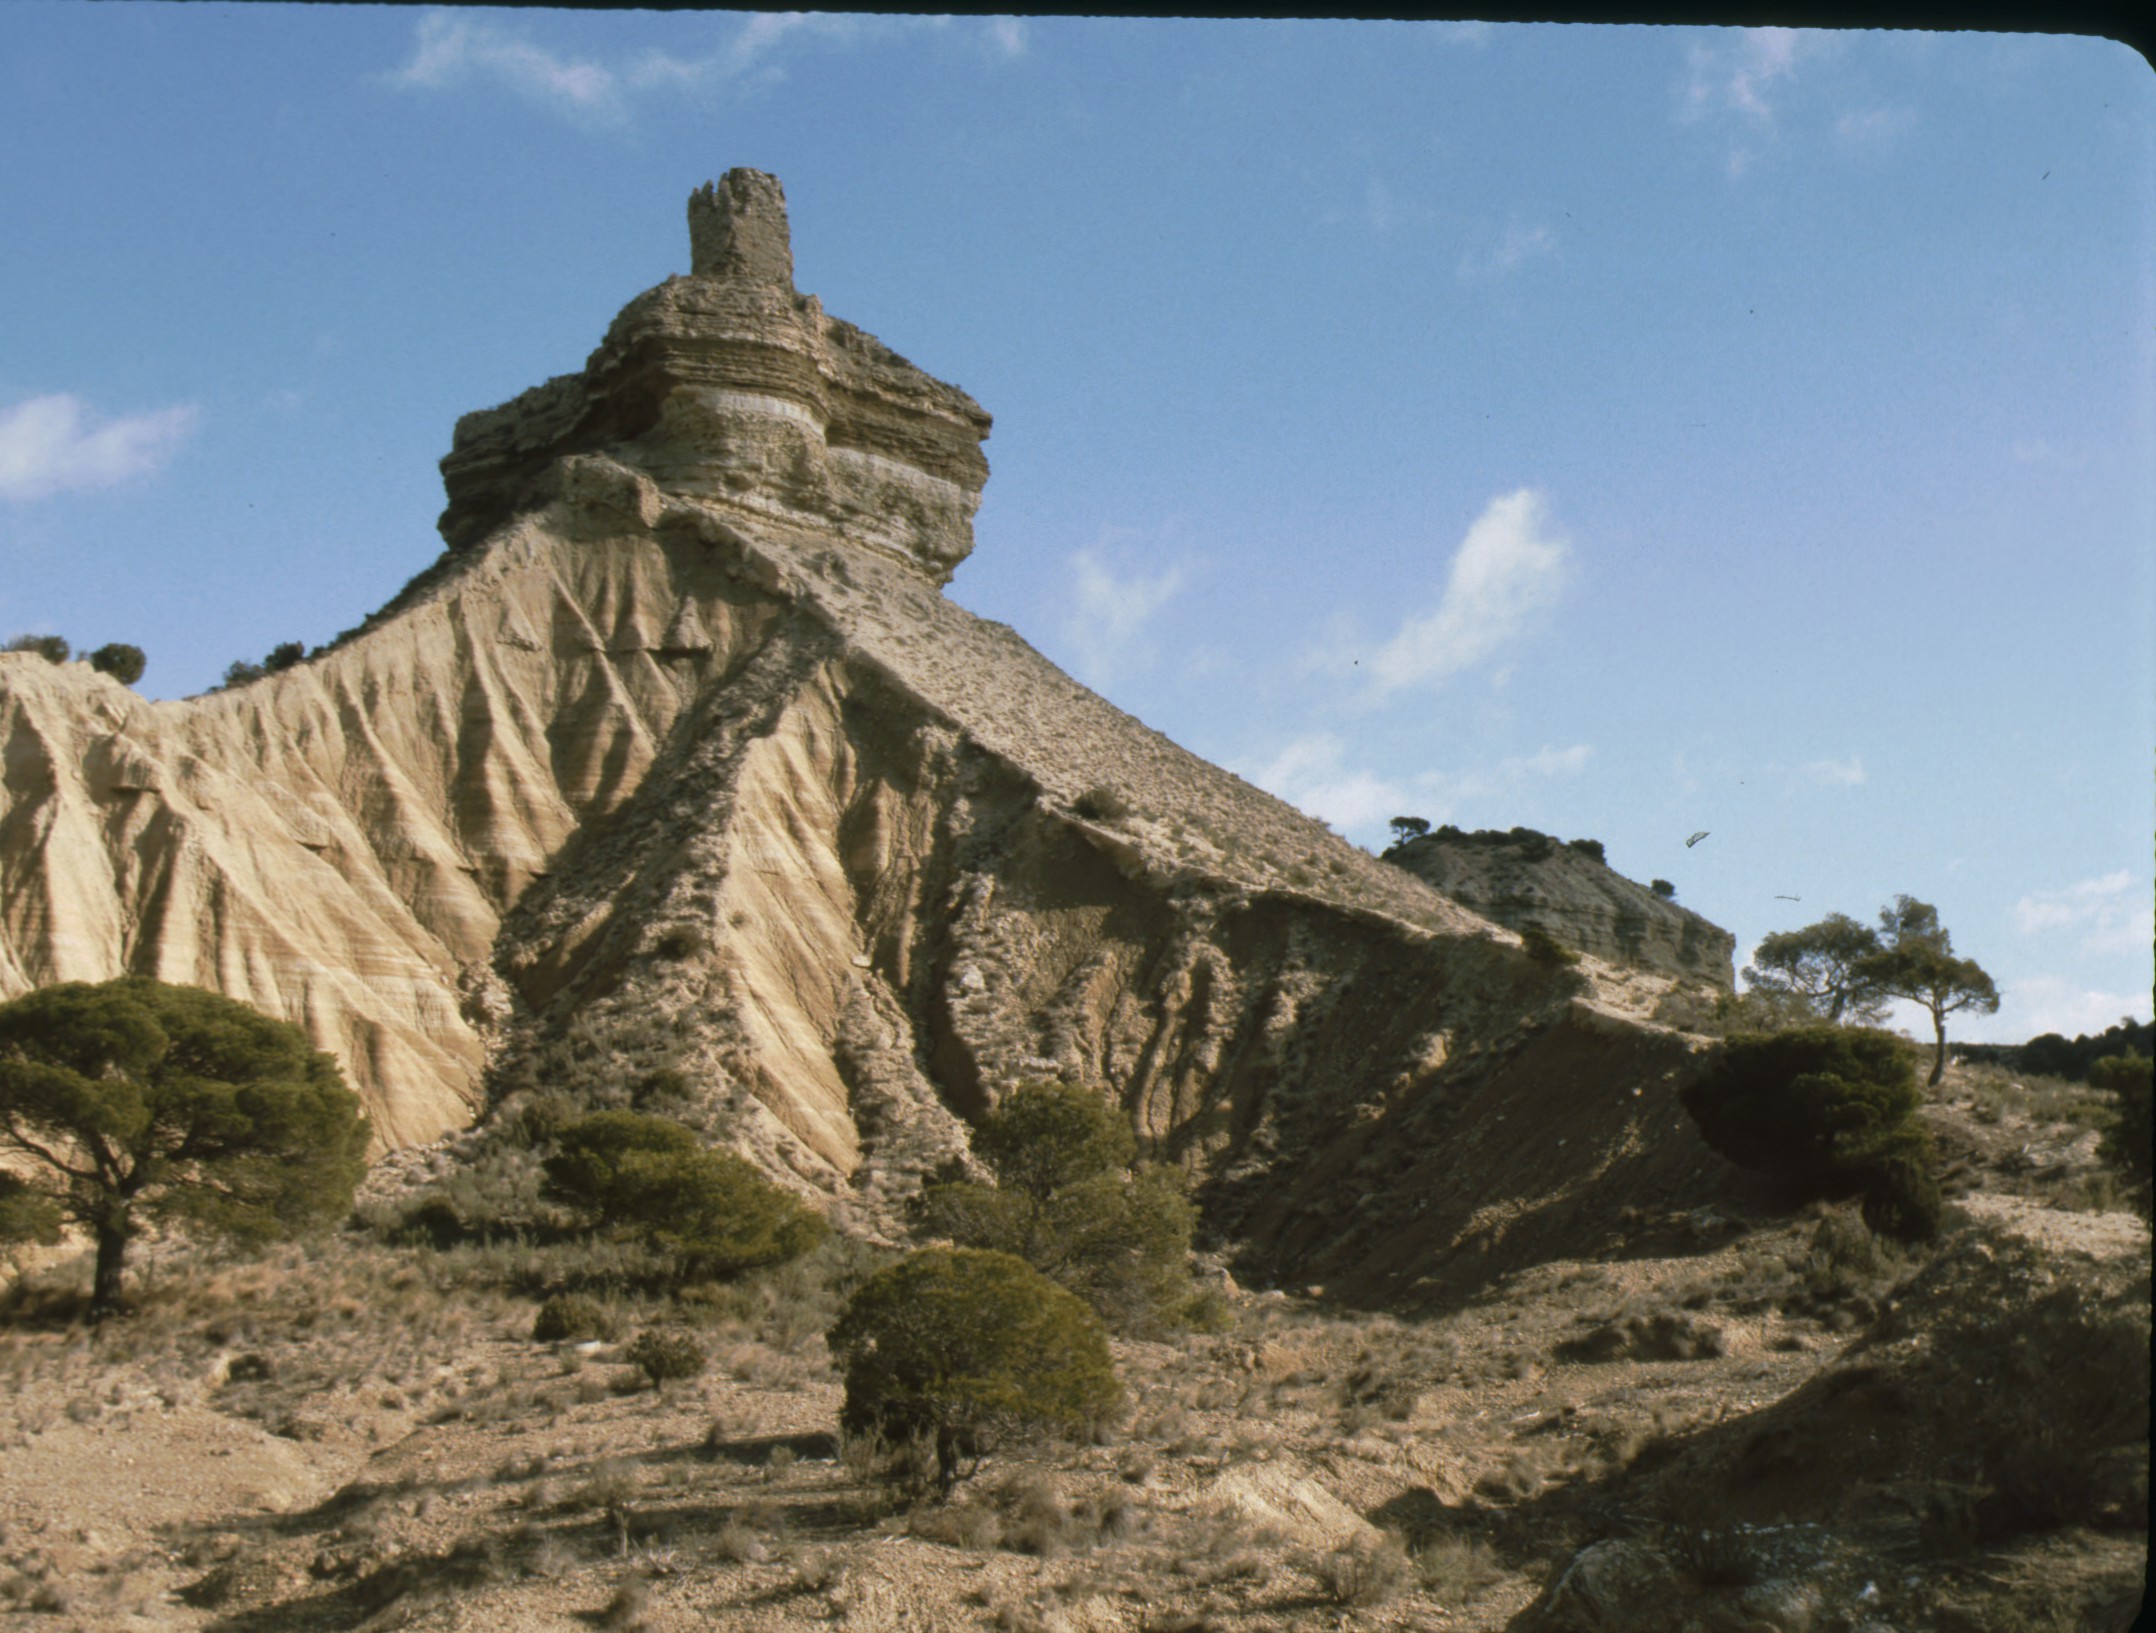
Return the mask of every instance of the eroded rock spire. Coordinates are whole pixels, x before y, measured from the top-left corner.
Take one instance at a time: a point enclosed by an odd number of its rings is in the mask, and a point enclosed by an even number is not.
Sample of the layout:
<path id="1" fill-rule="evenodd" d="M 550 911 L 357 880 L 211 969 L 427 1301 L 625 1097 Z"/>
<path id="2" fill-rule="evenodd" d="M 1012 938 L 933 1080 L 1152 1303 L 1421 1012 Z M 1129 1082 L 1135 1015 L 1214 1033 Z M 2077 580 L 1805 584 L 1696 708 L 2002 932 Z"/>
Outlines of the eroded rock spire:
<path id="1" fill-rule="evenodd" d="M 784 191 L 777 177 L 752 169 L 738 168 L 727 171 L 718 183 L 708 182 L 691 194 L 687 205 L 693 276 L 744 279 L 792 287 L 793 265 Z"/>
<path id="2" fill-rule="evenodd" d="M 988 470 L 981 446 L 991 419 L 964 391 L 933 378 L 795 288 L 784 191 L 777 177 L 736 168 L 692 193 L 687 206 L 693 272 L 668 279 L 628 303 L 579 373 L 557 377 L 497 408 L 463 417 L 442 468 L 448 503 L 439 525 L 452 548 L 474 548 L 514 516 L 542 507 L 561 489 L 554 466 L 571 455 L 598 453 L 649 478 L 659 489 L 776 522 L 827 531 L 835 544 L 893 555 L 942 584 L 973 547 L 972 520 Z"/>

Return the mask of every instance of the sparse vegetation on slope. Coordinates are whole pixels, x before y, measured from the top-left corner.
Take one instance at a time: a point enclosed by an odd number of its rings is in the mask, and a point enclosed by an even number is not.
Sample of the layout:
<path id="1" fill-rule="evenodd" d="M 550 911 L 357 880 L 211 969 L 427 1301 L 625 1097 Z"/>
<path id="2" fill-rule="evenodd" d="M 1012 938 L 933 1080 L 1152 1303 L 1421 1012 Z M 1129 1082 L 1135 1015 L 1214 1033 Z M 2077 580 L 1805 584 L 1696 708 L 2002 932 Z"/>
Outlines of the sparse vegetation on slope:
<path id="1" fill-rule="evenodd" d="M 918 1232 L 968 1247 L 1011 1253 L 1082 1297 L 1119 1332 L 1154 1332 L 1203 1317 L 1190 1277 L 1189 1256 L 1196 1215 L 1177 1172 L 1152 1165 L 1136 1165 L 1135 1139 L 1124 1115 L 1095 1092 L 1067 1084 L 1020 1085 L 979 1125 L 973 1149 L 995 1177 L 994 1187 L 967 1181 L 957 1170 L 926 1186 L 910 1211 Z"/>
<path id="2" fill-rule="evenodd" d="M 1683 1091 L 1683 1101 L 1709 1143 L 1731 1160 L 1812 1196 L 1863 1193 L 1867 1217 L 1875 1227 L 1911 1240 L 1937 1234 L 1941 1207 L 1930 1141 L 1913 1118 L 1920 1101 L 1906 1044 L 1889 1034 L 1870 1029 L 1813 1027 L 1766 1034 L 1737 1034 L 1723 1043 L 1708 1071 Z"/>
<path id="3" fill-rule="evenodd" d="M 845 1377 L 844 1427 L 850 1434 L 878 1436 L 895 1445 L 920 1445 L 933 1453 L 935 1486 L 942 1497 L 1002 1441 L 1033 1428 L 1077 1434 L 1110 1416 L 1122 1399 L 1099 1319 L 1079 1300 L 1012 1255 L 969 1249 L 927 1249 L 874 1275 L 856 1292 L 827 1338 Z"/>

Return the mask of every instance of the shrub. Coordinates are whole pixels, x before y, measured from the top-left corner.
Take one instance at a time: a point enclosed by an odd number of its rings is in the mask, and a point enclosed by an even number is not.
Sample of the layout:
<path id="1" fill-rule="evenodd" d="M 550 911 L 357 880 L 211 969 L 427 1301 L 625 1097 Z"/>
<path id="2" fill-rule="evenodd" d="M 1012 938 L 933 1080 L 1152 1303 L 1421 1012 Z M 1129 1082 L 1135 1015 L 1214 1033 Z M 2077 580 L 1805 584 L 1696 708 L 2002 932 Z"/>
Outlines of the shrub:
<path id="1" fill-rule="evenodd" d="M 1010 1254 L 958 1248 L 933 1248 L 915 1254 L 875 1274 L 857 1291 L 827 1337 L 845 1381 L 844 1432 L 933 1447 L 937 1490 L 943 1498 L 1007 1434 L 1031 1428 L 1079 1434 L 1114 1412 L 1122 1399 L 1100 1320 L 1081 1300 Z"/>
<path id="2" fill-rule="evenodd" d="M 612 1316 L 604 1306 L 590 1296 L 573 1293 L 559 1293 L 549 1297 L 540 1308 L 533 1329 L 533 1340 L 543 1342 L 613 1338 L 616 1329 Z"/>
<path id="3" fill-rule="evenodd" d="M 2089 1080 L 2092 1086 L 2118 1096 L 2118 1122 L 2104 1140 L 2102 1151 L 2135 1184 L 2141 1211 L 2148 1212 L 2152 1175 L 2152 1073 L 2156 1073 L 2150 1057 L 2134 1052 L 2098 1060 L 2089 1067 Z"/>
<path id="4" fill-rule="evenodd" d="M 1667 879 L 1658 878 L 1651 880 L 1650 889 L 1654 895 L 1665 900 L 1673 900 L 1677 893 L 1675 885 Z"/>
<path id="5" fill-rule="evenodd" d="M 66 639 L 57 635 L 43 634 L 20 634 L 10 639 L 0 649 L 9 652 L 29 652 L 38 654 L 53 664 L 62 664 L 69 660 L 71 649 Z"/>
<path id="6" fill-rule="evenodd" d="M 221 682 L 221 688 L 229 689 L 249 684 L 263 678 L 268 672 L 262 665 L 246 660 L 234 660 L 224 671 Z"/>
<path id="7" fill-rule="evenodd" d="M 1920 1099 L 1907 1047 L 1898 1038 L 1877 1030 L 1813 1026 L 1766 1034 L 1736 1034 L 1725 1042 L 1706 1073 L 1682 1091 L 1682 1101 L 1708 1143 L 1728 1159 L 1812 1196 L 1866 1195 L 1868 1223 L 1917 1237 L 1936 1233 L 1940 1207 L 1929 1140 L 1912 1120 Z"/>
<path id="8" fill-rule="evenodd" d="M 1373 1544 L 1348 1543 L 1319 1558 L 1313 1567 L 1328 1600 L 1343 1607 L 1373 1607 L 1389 1603 L 1415 1583 L 1416 1565 L 1399 1539 L 1388 1534 Z"/>
<path id="9" fill-rule="evenodd" d="M 624 1358 L 647 1375 L 655 1388 L 662 1388 L 666 1383 L 695 1377 L 703 1372 L 707 1364 L 707 1356 L 701 1344 L 690 1334 L 679 1330 L 653 1329 L 640 1333 L 624 1353 Z"/>
<path id="10" fill-rule="evenodd" d="M 589 1215 L 597 1229 L 637 1238 L 676 1257 L 686 1275 L 721 1277 L 799 1257 L 823 1239 L 828 1229 L 821 1217 L 733 1151 L 703 1149 L 690 1129 L 667 1119 L 629 1111 L 606 1111 L 568 1125 L 559 1132 L 559 1150 L 543 1162 L 546 1198 Z"/>
<path id="11" fill-rule="evenodd" d="M 1114 789 L 1101 784 L 1087 790 L 1073 802 L 1072 809 L 1078 815 L 1091 821 L 1102 822 L 1118 822 L 1130 814 L 1131 808 L 1128 801 Z"/>
<path id="12" fill-rule="evenodd" d="M 1524 952 L 1534 963 L 1547 968 L 1559 968 L 1576 965 L 1580 962 L 1580 954 L 1564 945 L 1541 928 L 1529 925 L 1520 931 Z"/>
<path id="13" fill-rule="evenodd" d="M 1067 1084 L 1019 1085 L 976 1130 L 973 1145 L 999 1182 L 992 1188 L 949 1176 L 925 1188 L 914 1209 L 914 1223 L 925 1233 L 967 1247 L 1013 1254 L 1085 1299 L 1119 1331 L 1146 1331 L 1181 1323 L 1186 1313 L 1210 1313 L 1195 1302 L 1187 1263 L 1196 1218 L 1176 1173 L 1146 1164 L 1133 1169 L 1135 1137 L 1120 1112 L 1094 1091 Z"/>
<path id="14" fill-rule="evenodd" d="M 1936 1163 L 1929 1141 L 1914 1126 L 1889 1149 L 1869 1160 L 1864 1167 L 1862 1218 L 1877 1233 L 1904 1242 L 1928 1241 L 1938 1236 L 1944 1223 L 1945 1203 L 1936 1175 Z"/>
<path id="15" fill-rule="evenodd" d="M 61 1240 L 62 1216 L 59 1206 L 52 1198 L 14 1174 L 0 1169 L 0 1244 L 25 1243 L 52 1245 Z"/>
<path id="16" fill-rule="evenodd" d="M 140 679 L 146 668 L 146 656 L 139 647 L 122 643 L 107 643 L 91 653 L 88 660 L 94 669 L 110 676 L 122 684 L 131 686 Z"/>
<path id="17" fill-rule="evenodd" d="M 1607 866 L 1604 842 L 1589 838 L 1573 839 L 1566 842 L 1568 848 L 1587 856 L 1596 862 Z"/>

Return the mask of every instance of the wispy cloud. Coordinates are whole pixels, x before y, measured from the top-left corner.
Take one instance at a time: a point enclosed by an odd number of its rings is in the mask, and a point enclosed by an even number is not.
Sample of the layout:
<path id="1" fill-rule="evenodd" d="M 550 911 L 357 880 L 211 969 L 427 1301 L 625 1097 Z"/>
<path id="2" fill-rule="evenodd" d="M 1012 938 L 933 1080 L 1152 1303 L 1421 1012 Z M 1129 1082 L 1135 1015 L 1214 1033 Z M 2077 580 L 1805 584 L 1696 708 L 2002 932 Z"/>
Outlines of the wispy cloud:
<path id="1" fill-rule="evenodd" d="M 1557 235 L 1548 225 L 1528 225 L 1514 221 L 1482 243 L 1470 246 L 1458 263 L 1457 274 L 1465 282 L 1501 276 L 1512 272 L 1529 261 L 1551 254 L 1556 249 Z"/>
<path id="2" fill-rule="evenodd" d="M 1551 527 L 1543 495 L 1524 487 L 1493 500 L 1473 524 L 1452 561 L 1442 598 L 1430 612 L 1410 617 L 1374 655 L 1368 667 L 1374 693 L 1381 696 L 1412 685 L 1440 681 L 1484 662 L 1527 631 L 1537 616 L 1557 599 L 1570 575 L 1570 543 Z"/>
<path id="3" fill-rule="evenodd" d="M 1993 1017 L 1967 1016 L 1951 1034 L 1972 1041 L 2020 1042 L 2045 1033 L 2073 1036 L 2098 1033 L 2126 1017 L 2146 1019 L 2151 1011 L 2149 993 L 2122 993 L 2093 988 L 2058 976 L 2038 975 L 2003 982 L 2000 1009 Z M 1923 1037 L 1930 1035 L 1930 1015 L 1910 1005 L 1906 1013 L 1892 1019 Z"/>
<path id="4" fill-rule="evenodd" d="M 1854 154 L 1881 152 L 1890 148 L 1915 125 L 1915 111 L 1902 107 L 1873 107 L 1845 111 L 1834 121 L 1833 132 L 1835 141 L 1844 151 Z"/>
<path id="5" fill-rule="evenodd" d="M 473 83 L 497 85 L 575 122 L 600 128 L 626 124 L 639 98 L 655 92 L 695 93 L 782 78 L 781 53 L 809 40 L 844 45 L 890 38 L 900 33 L 960 26 L 975 29 L 988 55 L 1008 58 L 1025 54 L 1029 41 L 1026 24 L 1019 18 L 954 19 L 946 16 L 883 16 L 805 12 L 764 12 L 747 15 L 707 54 L 683 57 L 653 50 L 614 60 L 566 54 L 536 42 L 524 31 L 460 13 L 435 10 L 418 19 L 411 59 L 385 77 L 392 87 L 409 91 L 445 92 Z"/>
<path id="6" fill-rule="evenodd" d="M 1346 766 L 1343 740 L 1331 733 L 1316 733 L 1290 741 L 1270 762 L 1248 773 L 1249 780 L 1305 812 L 1344 830 L 1365 828 L 1413 810 L 1416 798 L 1407 783 Z"/>
<path id="7" fill-rule="evenodd" d="M 1794 76 L 1800 59 L 1817 51 L 1825 38 L 1817 31 L 1771 26 L 1716 31 L 1714 38 L 1694 41 L 1687 48 L 1687 76 L 1681 111 L 1691 119 L 1731 114 L 1763 128 L 1773 123 L 1782 82 Z"/>
<path id="8" fill-rule="evenodd" d="M 1064 636 L 1076 653 L 1083 676 L 1099 685 L 1143 654 L 1143 637 L 1146 626 L 1181 589 L 1185 578 L 1184 566 L 1175 562 L 1156 571 L 1118 570 L 1092 549 L 1077 551 L 1071 559 L 1073 604 L 1064 624 Z"/>
<path id="9" fill-rule="evenodd" d="M 1508 757 L 1491 766 L 1455 772 L 1427 770 L 1408 776 L 1389 776 L 1350 764 L 1349 747 L 1336 733 L 1318 732 L 1293 739 L 1269 761 L 1244 773 L 1251 782 L 1345 832 L 1379 829 L 1395 815 L 1418 815 L 1435 822 L 1452 818 L 1462 803 L 1511 796 L 1535 781 L 1580 774 L 1588 765 L 1592 750 L 1585 743 Z"/>
<path id="10" fill-rule="evenodd" d="M 2080 454 L 2056 447 L 2044 437 L 2016 438 L 2011 445 L 2011 454 L 2016 463 L 2051 466 L 2069 469 L 2079 467 L 2084 461 Z"/>
<path id="11" fill-rule="evenodd" d="M 2116 952 L 2146 949 L 2156 942 L 2156 909 L 2152 909 L 2149 889 L 2124 869 L 2056 890 L 2032 892 L 2023 896 L 2014 907 L 2015 928 L 2025 935 L 2039 935 L 2068 930 L 2080 932 L 2082 949 L 2095 952 Z"/>
<path id="12" fill-rule="evenodd" d="M 1802 768 L 1804 775 L 1811 781 L 1822 786 L 1839 787 L 1853 787 L 1866 783 L 1866 773 L 1861 756 L 1853 754 L 1845 760 L 1822 759 L 1811 762 Z"/>
<path id="13" fill-rule="evenodd" d="M 31 398 L 0 412 L 0 499 L 33 500 L 64 491 L 113 487 L 158 471 L 168 462 L 198 417 L 195 406 L 181 405 L 98 423 L 80 399 L 66 393 Z"/>

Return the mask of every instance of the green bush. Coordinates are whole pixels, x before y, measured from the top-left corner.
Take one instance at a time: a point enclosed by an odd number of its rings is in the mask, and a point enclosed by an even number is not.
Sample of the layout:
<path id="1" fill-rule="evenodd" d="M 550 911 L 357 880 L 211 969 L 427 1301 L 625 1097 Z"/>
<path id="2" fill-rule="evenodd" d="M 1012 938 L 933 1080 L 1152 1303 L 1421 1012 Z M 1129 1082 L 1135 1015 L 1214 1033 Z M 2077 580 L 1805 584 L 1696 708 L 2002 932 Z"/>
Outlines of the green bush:
<path id="1" fill-rule="evenodd" d="M 25 1160 L 23 1179 L 65 1218 L 87 1230 L 97 1244 L 91 1312 L 97 1320 L 118 1310 L 126 1248 L 148 1222 L 187 1224 L 245 1240 L 268 1240 L 331 1222 L 347 1211 L 364 1167 L 369 1128 L 333 1057 L 315 1050 L 300 1028 L 205 990 L 135 977 L 95 984 L 67 983 L 38 988 L 0 1007 L 0 1150 Z M 33 1206 L 18 1198 L 9 1213 Z"/>
<path id="2" fill-rule="evenodd" d="M 532 1335 L 535 1341 L 548 1342 L 612 1338 L 617 1328 L 608 1309 L 594 1298 L 578 1293 L 559 1293 L 551 1296 L 542 1304 L 535 1321 Z"/>
<path id="3" fill-rule="evenodd" d="M 846 1434 L 933 1448 L 938 1493 L 943 1497 L 1008 1435 L 1029 1429 L 1078 1434 L 1114 1413 L 1122 1400 L 1101 1322 L 1082 1300 L 1010 1254 L 959 1248 L 931 1248 L 880 1271 L 856 1292 L 826 1337 L 846 1382 L 842 1424 Z"/>
<path id="4" fill-rule="evenodd" d="M 1675 885 L 1667 879 L 1657 878 L 1651 881 L 1650 889 L 1656 897 L 1666 900 L 1673 900 L 1677 893 Z"/>
<path id="5" fill-rule="evenodd" d="M 2137 1197 L 2143 1213 L 2149 1212 L 2152 1175 L 2152 1074 L 2156 1074 L 2156 1063 L 2137 1052 L 2100 1059 L 2090 1064 L 2088 1075 L 2091 1086 L 2117 1095 L 2119 1120 L 2103 1142 L 2103 1154 L 2127 1175 L 2137 1188 Z"/>
<path id="6" fill-rule="evenodd" d="M 653 1329 L 640 1333 L 624 1353 L 624 1358 L 647 1375 L 655 1388 L 663 1389 L 665 1384 L 698 1376 L 706 1369 L 707 1357 L 702 1345 L 691 1335 L 680 1330 Z"/>
<path id="7" fill-rule="evenodd" d="M 1940 1210 L 1931 1147 L 1913 1117 L 1921 1098 L 1906 1044 L 1889 1034 L 1869 1029 L 1814 1026 L 1763 1034 L 1735 1034 L 1724 1043 L 1705 1074 L 1682 1091 L 1682 1101 L 1710 1145 L 1736 1164 L 1768 1175 L 1803 1194 L 1823 1197 L 1864 1193 L 1868 1223 L 1910 1240 L 1936 1234 Z"/>
<path id="8" fill-rule="evenodd" d="M 123 643 L 107 643 L 91 653 L 88 660 L 94 669 L 110 676 L 122 684 L 131 686 L 140 679 L 146 668 L 146 656 L 139 647 Z"/>
<path id="9" fill-rule="evenodd" d="M 34 652 L 56 665 L 69 661 L 71 649 L 67 640 L 57 635 L 43 634 L 21 634 L 9 639 L 0 650 L 8 652 Z"/>
<path id="10" fill-rule="evenodd" d="M 51 1197 L 14 1174 L 0 1169 L 0 1245 L 23 1243 L 54 1246 L 60 1239 L 63 1220 L 59 1205 Z"/>
<path id="11" fill-rule="evenodd" d="M 1578 965 L 1581 954 L 1565 946 L 1549 933 L 1536 926 L 1527 926 L 1520 931 L 1524 951 L 1533 962 L 1547 968 L 1560 968 Z"/>
<path id="12" fill-rule="evenodd" d="M 1150 1332 L 1182 1324 L 1205 1308 L 1195 1302 L 1187 1264 L 1196 1215 L 1174 1171 L 1135 1162 L 1136 1139 L 1121 1113 L 1095 1092 L 1064 1083 L 1016 1087 L 974 1133 L 974 1148 L 997 1179 L 992 1188 L 949 1174 L 925 1188 L 913 1211 L 920 1232 L 966 1247 L 1013 1254 L 1088 1301 L 1101 1316 L 1122 1332 Z"/>
<path id="13" fill-rule="evenodd" d="M 1945 1201 L 1938 1182 L 1934 1152 L 1921 1131 L 1913 1127 L 1889 1149 L 1880 1152 L 1864 1165 L 1861 1213 L 1865 1223 L 1876 1233 L 1903 1242 L 1930 1241 L 1938 1236 L 1945 1219 Z"/>
<path id="14" fill-rule="evenodd" d="M 1076 814 L 1090 821 L 1112 823 L 1121 821 L 1130 814 L 1131 808 L 1127 799 L 1116 790 L 1103 784 L 1086 790 L 1073 802 L 1072 809 Z"/>
<path id="15" fill-rule="evenodd" d="M 606 1111 L 562 1127 L 558 1151 L 543 1162 L 545 1198 L 585 1214 L 595 1229 L 639 1239 L 675 1257 L 686 1276 L 722 1277 L 795 1258 L 821 1242 L 829 1227 L 812 1209 L 764 1177 L 751 1163 L 732 1151 L 704 1149 L 690 1130 L 668 1119 L 629 1111 Z"/>
<path id="16" fill-rule="evenodd" d="M 1596 862 L 1607 866 L 1605 847 L 1602 841 L 1589 838 L 1573 839 L 1566 842 L 1567 847 L 1590 858 Z"/>

